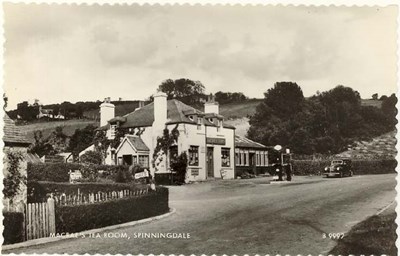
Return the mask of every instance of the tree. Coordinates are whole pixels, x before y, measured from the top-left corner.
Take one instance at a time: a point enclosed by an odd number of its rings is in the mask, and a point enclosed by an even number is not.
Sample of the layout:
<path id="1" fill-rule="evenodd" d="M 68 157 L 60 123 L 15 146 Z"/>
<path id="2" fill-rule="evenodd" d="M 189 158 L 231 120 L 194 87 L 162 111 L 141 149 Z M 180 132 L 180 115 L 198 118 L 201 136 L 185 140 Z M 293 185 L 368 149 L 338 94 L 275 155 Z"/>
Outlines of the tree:
<path id="1" fill-rule="evenodd" d="M 94 141 L 95 150 L 101 154 L 102 158 L 102 163 L 105 158 L 106 158 L 107 152 L 108 147 L 111 145 L 111 141 L 107 138 L 106 131 L 97 131 L 95 134 L 93 141 Z"/>
<path id="2" fill-rule="evenodd" d="M 21 118 L 23 120 L 27 121 L 31 121 L 37 118 L 37 116 L 39 113 L 39 107 L 37 106 L 33 106 L 29 105 L 27 101 L 24 101 L 24 102 L 17 104 L 17 113 Z"/>
<path id="3" fill-rule="evenodd" d="M 297 154 L 305 154 L 322 153 L 326 154 L 337 153 L 347 148 L 348 144 L 358 140 L 366 140 L 394 129 L 397 111 L 395 107 L 397 100 L 395 94 L 383 100 L 381 109 L 370 106 L 362 106 L 360 94 L 351 88 L 340 85 L 331 90 L 317 94 L 305 100 L 300 88 L 296 83 L 275 83 L 275 87 L 266 91 L 264 101 L 256 108 L 256 112 L 250 119 L 250 127 L 247 134 L 249 138 L 266 145 L 274 145 L 279 144 L 286 148 L 290 148 Z"/>
<path id="4" fill-rule="evenodd" d="M 50 135 L 47 140 L 52 146 L 56 154 L 57 153 L 64 152 L 67 150 L 68 146 L 68 137 L 63 131 L 63 127 L 61 126 L 57 126 L 53 132 Z"/>
<path id="5" fill-rule="evenodd" d="M 96 127 L 92 125 L 87 125 L 85 128 L 81 129 L 76 129 L 73 135 L 71 136 L 68 148 L 68 150 L 72 152 L 74 156 L 76 156 L 83 150 L 90 146 L 94 141 L 94 139 Z"/>
<path id="6" fill-rule="evenodd" d="M 397 114 L 397 107 L 396 109 L 397 98 L 395 94 L 393 94 L 389 97 L 388 97 L 382 101 L 381 109 L 386 118 L 386 122 L 390 127 L 394 128 L 394 127 L 397 122 L 396 116 Z"/>
<path id="7" fill-rule="evenodd" d="M 102 164 L 103 158 L 102 154 L 100 152 L 96 151 L 87 151 L 80 157 L 80 161 L 83 163 L 88 164 L 95 164 L 99 165 Z"/>
<path id="8" fill-rule="evenodd" d="M 274 87 L 268 90 L 264 95 L 265 96 L 264 101 L 265 105 L 271 108 L 274 114 L 280 118 L 287 119 L 299 112 L 300 112 L 302 108 L 302 104 L 304 103 L 304 98 L 303 93 L 300 87 L 297 83 L 291 82 L 276 82 Z"/>
<path id="9" fill-rule="evenodd" d="M 236 92 L 232 93 L 231 92 L 227 92 L 217 91 L 219 92 L 215 93 L 215 99 L 218 103 L 223 104 L 238 102 L 242 102 L 248 99 L 244 94 L 240 92 Z"/>
<path id="10" fill-rule="evenodd" d="M 43 135 L 42 131 L 38 130 L 36 131 L 34 131 L 34 142 L 31 147 L 29 151 L 32 153 L 36 154 L 40 157 L 44 156 L 45 155 L 51 155 L 55 153 L 54 149 L 51 143 L 50 144 L 47 138 L 46 140 L 43 136 Z"/>
<path id="11" fill-rule="evenodd" d="M 163 92 L 167 94 L 167 99 L 178 99 L 183 102 L 189 105 L 194 106 L 199 106 L 202 102 L 202 100 L 206 97 L 204 93 L 205 89 L 204 85 L 199 81 L 194 81 L 186 78 L 182 78 L 176 80 L 168 79 L 164 81 L 160 84 L 158 89 Z"/>
<path id="12" fill-rule="evenodd" d="M 378 93 L 374 93 L 372 96 L 373 101 L 374 100 L 378 100 Z"/>

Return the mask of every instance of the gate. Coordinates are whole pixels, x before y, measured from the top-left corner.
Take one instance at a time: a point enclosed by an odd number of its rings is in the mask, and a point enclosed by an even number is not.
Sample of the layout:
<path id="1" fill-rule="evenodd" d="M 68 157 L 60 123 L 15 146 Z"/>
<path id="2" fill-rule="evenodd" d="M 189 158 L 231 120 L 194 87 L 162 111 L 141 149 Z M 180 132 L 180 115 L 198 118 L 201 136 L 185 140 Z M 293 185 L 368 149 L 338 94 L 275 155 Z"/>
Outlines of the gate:
<path id="1" fill-rule="evenodd" d="M 29 240 L 46 237 L 49 237 L 51 233 L 55 234 L 56 230 L 55 225 L 55 204 L 53 198 L 48 198 L 47 202 L 41 203 L 30 203 L 26 205 L 25 214 L 25 232 L 26 240 Z"/>

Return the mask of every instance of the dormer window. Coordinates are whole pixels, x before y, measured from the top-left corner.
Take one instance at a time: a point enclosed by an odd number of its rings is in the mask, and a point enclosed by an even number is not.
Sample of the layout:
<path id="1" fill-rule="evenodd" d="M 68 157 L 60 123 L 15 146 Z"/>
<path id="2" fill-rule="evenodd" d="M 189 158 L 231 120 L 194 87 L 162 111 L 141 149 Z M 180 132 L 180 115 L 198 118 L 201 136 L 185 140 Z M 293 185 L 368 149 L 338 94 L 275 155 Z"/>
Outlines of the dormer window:
<path id="1" fill-rule="evenodd" d="M 194 121 L 194 116 L 193 115 L 189 115 L 188 118 L 192 121 Z"/>
<path id="2" fill-rule="evenodd" d="M 208 120 L 210 123 L 214 123 L 214 122 L 213 118 L 208 118 Z"/>
<path id="3" fill-rule="evenodd" d="M 201 117 L 198 117 L 197 120 L 197 130 L 201 130 L 202 125 L 202 121 L 203 122 Z"/>

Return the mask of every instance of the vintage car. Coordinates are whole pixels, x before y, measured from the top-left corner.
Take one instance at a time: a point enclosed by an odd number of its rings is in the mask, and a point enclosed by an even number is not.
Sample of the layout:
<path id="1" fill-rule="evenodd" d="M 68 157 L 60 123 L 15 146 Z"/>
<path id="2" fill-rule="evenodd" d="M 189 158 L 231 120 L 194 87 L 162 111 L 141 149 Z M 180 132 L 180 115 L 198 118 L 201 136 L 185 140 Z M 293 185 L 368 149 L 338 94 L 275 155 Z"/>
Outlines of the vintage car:
<path id="1" fill-rule="evenodd" d="M 325 167 L 324 171 L 324 175 L 327 177 L 342 177 L 347 176 L 351 177 L 353 174 L 352 167 L 352 163 L 350 159 L 346 159 L 342 158 L 343 159 L 338 159 L 332 160 L 331 165 L 327 167 Z"/>

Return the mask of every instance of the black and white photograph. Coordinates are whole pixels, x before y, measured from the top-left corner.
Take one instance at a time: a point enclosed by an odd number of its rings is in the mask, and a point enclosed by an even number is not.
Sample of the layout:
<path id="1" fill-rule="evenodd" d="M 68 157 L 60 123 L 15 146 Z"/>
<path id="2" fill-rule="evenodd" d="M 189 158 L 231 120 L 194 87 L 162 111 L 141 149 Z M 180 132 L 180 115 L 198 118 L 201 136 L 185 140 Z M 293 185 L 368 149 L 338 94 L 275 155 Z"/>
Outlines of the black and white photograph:
<path id="1" fill-rule="evenodd" d="M 320 5 L 226 4 L 139 4 L 134 2 L 106 4 L 62 2 L 46 3 L 2 1 L 2 124 L 2 254 L 195 255 L 398 255 L 396 225 L 397 148 L 398 34 L 399 4 Z"/>

